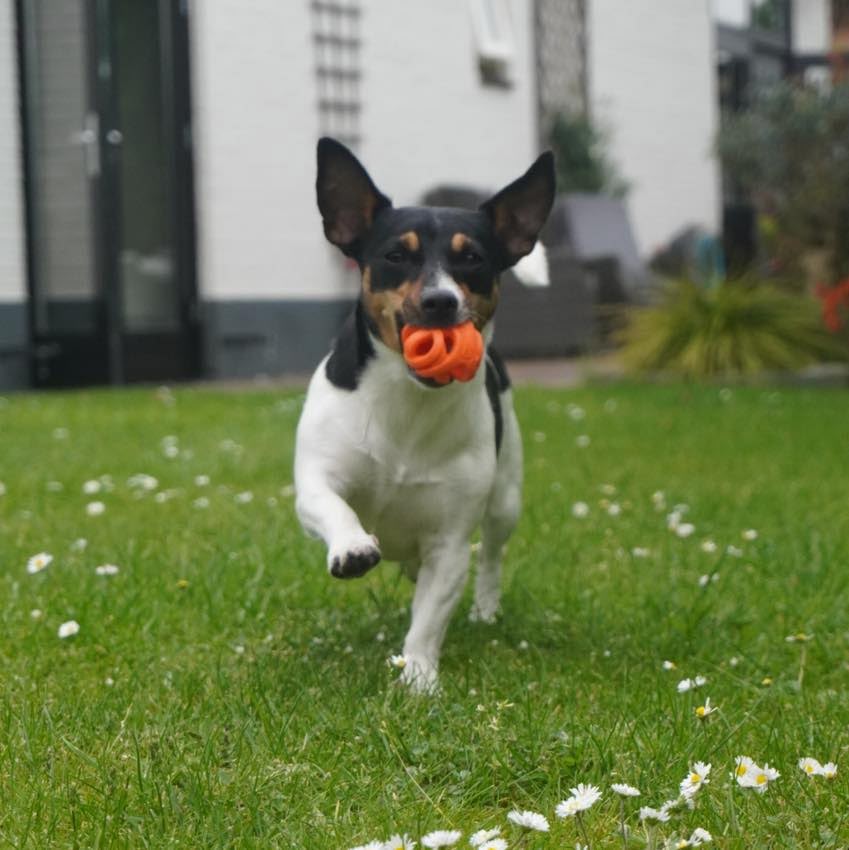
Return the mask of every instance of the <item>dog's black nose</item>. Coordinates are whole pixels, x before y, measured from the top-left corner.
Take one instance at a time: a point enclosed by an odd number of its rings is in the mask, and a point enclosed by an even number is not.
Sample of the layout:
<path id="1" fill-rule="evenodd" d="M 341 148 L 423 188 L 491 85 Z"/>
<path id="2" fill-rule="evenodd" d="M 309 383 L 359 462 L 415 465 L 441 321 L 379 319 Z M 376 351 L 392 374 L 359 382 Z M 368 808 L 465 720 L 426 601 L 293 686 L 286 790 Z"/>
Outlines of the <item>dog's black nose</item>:
<path id="1" fill-rule="evenodd" d="M 454 293 L 447 289 L 432 288 L 423 290 L 420 303 L 422 312 L 426 320 L 435 324 L 453 324 L 459 305 L 458 299 Z"/>

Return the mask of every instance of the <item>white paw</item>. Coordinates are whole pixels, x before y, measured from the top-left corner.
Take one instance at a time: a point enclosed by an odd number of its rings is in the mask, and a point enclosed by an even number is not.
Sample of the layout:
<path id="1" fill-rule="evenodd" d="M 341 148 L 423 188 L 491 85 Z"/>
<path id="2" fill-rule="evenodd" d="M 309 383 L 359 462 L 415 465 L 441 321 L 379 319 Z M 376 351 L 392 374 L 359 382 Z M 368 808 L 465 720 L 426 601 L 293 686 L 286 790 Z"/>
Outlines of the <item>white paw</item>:
<path id="1" fill-rule="evenodd" d="M 436 666 L 425 658 L 405 653 L 406 663 L 400 678 L 401 682 L 414 692 L 421 694 L 434 694 L 438 689 L 438 674 Z"/>
<path id="2" fill-rule="evenodd" d="M 492 624 L 496 622 L 499 609 L 499 599 L 492 599 L 490 600 L 475 600 L 469 614 L 469 620 L 472 622 L 479 622 L 488 624 Z"/>
<path id="3" fill-rule="evenodd" d="M 355 578 L 363 575 L 380 561 L 381 555 L 376 537 L 361 531 L 343 541 L 334 542 L 330 547 L 328 552 L 327 563 L 328 570 L 334 577 L 342 579 Z"/>

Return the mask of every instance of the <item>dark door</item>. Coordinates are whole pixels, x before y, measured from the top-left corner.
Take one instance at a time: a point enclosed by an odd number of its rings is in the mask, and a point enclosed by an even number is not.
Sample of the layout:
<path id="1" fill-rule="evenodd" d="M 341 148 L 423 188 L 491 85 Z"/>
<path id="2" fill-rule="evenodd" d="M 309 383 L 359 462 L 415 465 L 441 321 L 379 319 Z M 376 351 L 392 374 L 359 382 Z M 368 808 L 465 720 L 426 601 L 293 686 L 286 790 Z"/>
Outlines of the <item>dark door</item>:
<path id="1" fill-rule="evenodd" d="M 19 4 L 27 174 L 28 228 L 34 383 L 42 387 L 111 382 L 179 380 L 196 376 L 199 372 L 189 114 L 188 39 L 185 0 L 23 0 Z"/>

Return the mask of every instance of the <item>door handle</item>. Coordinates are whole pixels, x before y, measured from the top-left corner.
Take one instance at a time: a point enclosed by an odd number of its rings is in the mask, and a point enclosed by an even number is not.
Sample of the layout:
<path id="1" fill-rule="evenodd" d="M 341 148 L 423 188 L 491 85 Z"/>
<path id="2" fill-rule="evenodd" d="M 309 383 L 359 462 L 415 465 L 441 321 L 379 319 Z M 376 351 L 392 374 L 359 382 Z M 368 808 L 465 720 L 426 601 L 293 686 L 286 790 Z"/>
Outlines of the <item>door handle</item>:
<path id="1" fill-rule="evenodd" d="M 99 135 L 99 115 L 95 112 L 88 112 L 85 116 L 82 129 L 73 136 L 73 140 L 83 147 L 86 172 L 89 178 L 97 178 L 101 172 L 100 142 Z"/>

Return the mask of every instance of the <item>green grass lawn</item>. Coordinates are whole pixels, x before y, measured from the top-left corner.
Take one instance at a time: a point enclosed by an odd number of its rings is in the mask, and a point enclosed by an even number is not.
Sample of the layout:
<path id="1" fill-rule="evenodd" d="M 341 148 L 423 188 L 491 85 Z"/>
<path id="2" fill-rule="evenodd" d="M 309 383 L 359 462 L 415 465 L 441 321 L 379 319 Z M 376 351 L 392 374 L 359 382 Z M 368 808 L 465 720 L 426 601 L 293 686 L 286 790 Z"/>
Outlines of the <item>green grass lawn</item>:
<path id="1" fill-rule="evenodd" d="M 526 507 L 506 560 L 502 619 L 490 626 L 467 623 L 467 594 L 445 640 L 439 696 L 416 698 L 397 686 L 386 657 L 401 650 L 412 587 L 387 563 L 357 582 L 341 583 L 325 574 L 323 546 L 303 536 L 294 517 L 291 484 L 293 434 L 302 398 L 292 393 L 151 390 L 14 396 L 0 403 L 0 612 L 0 846 L 22 848 L 168 847 L 347 848 L 400 831 L 416 839 L 434 829 L 471 831 L 500 826 L 511 847 L 560 848 L 588 842 L 598 848 L 623 846 L 613 782 L 635 784 L 643 795 L 624 802 L 631 847 L 657 846 L 705 827 L 718 847 L 847 847 L 849 840 L 849 400 L 845 392 L 616 385 L 568 391 L 518 390 L 516 400 L 526 444 Z M 696 807 L 648 829 L 636 812 L 671 799 L 696 760 L 711 763 L 710 783 L 696 794 Z M 730 778 L 739 754 L 777 767 L 781 774 L 762 795 Z M 604 797 L 577 820 L 555 818 L 554 808 L 578 782 L 599 785 Z M 516 807 L 546 814 L 552 832 L 522 835 L 505 817 Z M 839 764 L 835 780 L 805 776 L 796 764 L 803 755 Z M 667 515 L 681 502 L 695 531 L 686 538 L 667 528 Z M 29 575 L 27 559 L 42 551 L 54 556 L 47 569 Z M 154 491 L 127 484 L 139 472 L 158 479 Z M 680 679 L 706 676 L 703 687 L 679 694 Z M 694 712 L 708 698 L 719 710 L 703 721 Z M 59 626 L 78 621 L 79 634 L 60 640 Z M 83 493 L 85 481 L 105 484 L 99 493 Z M 105 563 L 120 567 L 115 576 L 95 573 Z M 92 500 L 106 505 L 100 516 L 87 515 Z M 588 504 L 588 517 L 572 516 L 578 501 Z M 802 631 L 811 641 L 786 641 Z"/>

